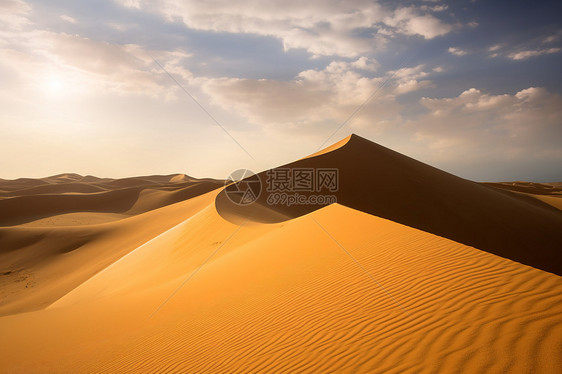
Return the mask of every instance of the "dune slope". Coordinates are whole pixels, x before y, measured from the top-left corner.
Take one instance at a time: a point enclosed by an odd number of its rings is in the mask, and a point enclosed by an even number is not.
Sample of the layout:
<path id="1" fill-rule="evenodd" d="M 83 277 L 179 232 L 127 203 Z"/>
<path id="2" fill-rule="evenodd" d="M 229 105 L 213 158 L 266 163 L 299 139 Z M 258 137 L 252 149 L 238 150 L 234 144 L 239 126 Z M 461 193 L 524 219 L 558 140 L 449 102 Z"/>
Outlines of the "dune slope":
<path id="1" fill-rule="evenodd" d="M 289 372 L 354 372 L 387 373 L 420 372 L 460 372 L 473 373 L 530 372 L 555 373 L 562 364 L 562 284 L 560 277 L 427 233 L 336 204 L 284 223 L 238 227 L 222 219 L 211 204 L 180 224 L 133 251 L 72 291 L 45 310 L 0 318 L 0 346 L 6 357 L 0 364 L 2 371 L 93 372 L 204 372 L 208 373 Z"/>
<path id="2" fill-rule="evenodd" d="M 136 183 L 140 180 L 152 183 L 149 187 L 120 187 L 112 190 L 105 187 L 107 183 L 123 181 L 80 176 L 76 174 L 66 174 L 42 179 L 43 184 L 23 180 L 2 182 L 11 189 L 14 196 L 0 200 L 0 234 L 0 315 L 26 312 L 44 308 L 135 248 L 186 219 L 202 204 L 207 204 L 215 198 L 207 192 L 223 184 L 219 181 L 207 180 L 196 180 L 183 175 L 127 178 L 123 184 Z M 88 188 L 76 193 L 77 185 L 103 189 L 103 192 L 91 192 Z M 39 186 L 27 188 L 22 184 Z"/>
<path id="3" fill-rule="evenodd" d="M 560 270 L 560 210 L 556 209 L 557 187 L 531 186 L 543 195 L 463 180 L 353 135 L 326 149 L 285 167 L 338 169 L 340 176 L 337 205 L 269 205 L 267 190 L 253 205 L 242 207 L 229 202 L 219 181 L 194 179 L 183 174 L 128 178 L 119 180 L 67 174 L 34 180 L 0 181 L 0 207 L 12 207 L 0 222 L 0 373 L 158 373 L 284 373 L 307 372 L 400 373 L 558 373 L 562 363 L 562 277 L 552 273 Z M 266 184 L 267 172 L 259 175 Z"/>
<path id="4" fill-rule="evenodd" d="M 105 213 L 114 213 L 128 215 L 133 215 L 145 212 L 190 198 L 223 186 L 223 182 L 211 179 L 195 179 L 182 174 L 165 176 L 149 176 L 118 179 L 98 178 L 90 176 L 82 177 L 76 174 L 65 174 L 36 180 L 21 179 L 10 181 L 0 181 L 0 217 L 0 226 L 13 226 L 57 215 L 80 212 Z"/>
<path id="5" fill-rule="evenodd" d="M 326 153 L 320 152 L 317 156 L 304 159 L 276 168 L 307 169 L 329 168 L 339 170 L 339 187 L 337 192 L 327 192 L 336 196 L 338 203 L 361 211 L 460 242 L 525 264 L 561 275 L 562 269 L 562 212 L 547 203 L 460 178 L 398 153 L 355 135 L 353 135 L 338 147 Z M 267 202 L 272 192 L 263 191 L 256 204 L 241 206 L 232 204 L 226 197 L 224 192 L 217 196 L 217 205 L 222 216 L 235 222 L 254 216 L 265 222 L 277 222 L 306 214 L 322 207 L 321 205 L 272 205 Z M 268 186 L 267 171 L 259 174 L 263 186 Z M 318 192 L 298 191 L 300 195 L 309 196 Z M 267 210 L 276 214 L 266 214 Z"/>

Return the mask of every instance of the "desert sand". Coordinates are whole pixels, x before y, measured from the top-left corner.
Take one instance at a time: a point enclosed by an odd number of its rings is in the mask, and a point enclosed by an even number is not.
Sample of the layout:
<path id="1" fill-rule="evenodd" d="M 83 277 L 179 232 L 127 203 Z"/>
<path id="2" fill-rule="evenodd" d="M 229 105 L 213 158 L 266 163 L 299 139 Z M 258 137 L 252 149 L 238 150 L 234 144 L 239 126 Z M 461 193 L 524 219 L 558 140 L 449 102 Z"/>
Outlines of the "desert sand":
<path id="1" fill-rule="evenodd" d="M 178 372 L 183 373 L 239 373 L 351 372 L 388 373 L 420 372 L 435 373 L 558 373 L 562 364 L 562 186 L 519 182 L 484 184 L 464 180 L 353 135 L 322 151 L 283 167 L 340 169 L 340 184 L 335 205 L 268 206 L 266 192 L 255 203 L 241 208 L 226 198 L 222 181 L 196 179 L 183 175 L 141 177 L 115 180 L 69 174 L 40 179 L 0 180 L 0 373 Z M 265 184 L 265 172 L 258 174 Z"/>

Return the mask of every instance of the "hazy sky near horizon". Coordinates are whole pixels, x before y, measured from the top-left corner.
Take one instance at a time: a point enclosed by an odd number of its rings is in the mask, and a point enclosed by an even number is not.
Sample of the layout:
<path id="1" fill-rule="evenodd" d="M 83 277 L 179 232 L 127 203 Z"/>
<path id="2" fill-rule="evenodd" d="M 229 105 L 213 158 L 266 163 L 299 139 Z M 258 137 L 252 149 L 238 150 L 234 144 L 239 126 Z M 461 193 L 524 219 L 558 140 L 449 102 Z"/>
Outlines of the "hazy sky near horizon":
<path id="1" fill-rule="evenodd" d="M 226 178 L 231 171 L 245 167 L 258 171 L 293 161 L 353 133 L 465 178 L 482 181 L 507 180 L 562 181 L 562 3 L 558 1 L 421 1 L 311 0 L 307 1 L 149 0 L 42 1 L 0 0 L 0 178 L 37 177 L 67 172 L 112 177 L 183 172 L 198 177 Z M 175 79 L 245 148 L 245 152 L 176 84 Z"/>

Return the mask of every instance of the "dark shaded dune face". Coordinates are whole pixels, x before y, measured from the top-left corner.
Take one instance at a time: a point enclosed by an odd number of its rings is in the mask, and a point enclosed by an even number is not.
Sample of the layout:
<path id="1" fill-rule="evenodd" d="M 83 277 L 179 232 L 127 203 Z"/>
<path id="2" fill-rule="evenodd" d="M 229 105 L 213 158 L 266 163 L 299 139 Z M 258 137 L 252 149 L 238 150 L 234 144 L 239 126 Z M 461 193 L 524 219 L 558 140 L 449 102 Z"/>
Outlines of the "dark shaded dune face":
<path id="1" fill-rule="evenodd" d="M 129 178 L 126 178 L 113 180 L 104 184 L 105 186 L 116 187 L 134 187 L 145 186 L 158 185 L 159 182 L 143 178 L 137 177 L 133 177 Z"/>
<path id="2" fill-rule="evenodd" d="M 225 219 L 233 223 L 246 226 L 253 223 L 276 223 L 286 221 L 304 214 L 308 213 L 308 211 L 297 211 L 294 207 L 289 213 L 277 207 L 273 207 L 260 199 L 249 205 L 244 206 L 233 203 L 223 189 L 217 196 L 215 200 L 215 205 L 218 213 Z M 312 207 L 308 207 L 312 211 Z"/>
<path id="3" fill-rule="evenodd" d="M 64 174 L 38 180 L 1 181 L 0 186 L 0 226 L 11 226 L 18 225 L 49 217 L 70 213 L 111 213 L 133 215 L 142 213 L 201 195 L 222 186 L 224 182 L 211 179 L 198 180 L 184 175 L 153 176 L 128 178 L 112 180 L 93 177 L 87 177 L 91 182 L 86 184 L 85 179 L 76 174 Z M 68 181 L 76 178 L 79 182 Z M 8 187 L 2 191 L 2 186 Z"/>
<path id="4" fill-rule="evenodd" d="M 540 195 L 549 195 L 558 196 L 562 197 L 562 186 L 557 183 L 543 183 L 521 182 L 505 182 L 503 183 L 483 183 L 481 184 L 500 189 L 531 194 Z"/>
<path id="5" fill-rule="evenodd" d="M 95 229 L 87 228 L 66 228 L 63 230 L 59 229 L 41 228 L 8 228 L 4 227 L 0 228 L 0 258 L 2 262 L 1 270 L 8 263 L 17 266 L 21 265 L 28 267 L 39 263 L 46 258 L 59 254 L 68 253 L 100 237 L 109 231 L 109 227 L 101 226 Z M 5 259 L 4 255 L 11 256 L 10 261 Z M 14 260 L 14 254 L 17 253 Z"/>
<path id="6" fill-rule="evenodd" d="M 0 191 L 14 191 L 22 189 L 26 189 L 38 186 L 46 185 L 50 184 L 43 180 L 38 179 L 26 178 L 21 178 L 13 180 L 0 180 Z"/>
<path id="7" fill-rule="evenodd" d="M 92 184 L 71 182 L 72 183 L 67 183 L 49 184 L 32 187 L 30 188 L 7 192 L 2 194 L 7 197 L 29 195 L 50 194 L 73 193 L 89 193 L 102 192 L 106 189 Z"/>
<path id="8" fill-rule="evenodd" d="M 4 254 L 9 252 L 18 250 L 22 248 L 30 247 L 40 242 L 46 235 L 45 231 L 35 230 L 15 230 L 12 228 L 0 228 L 0 256 Z"/>
<path id="9" fill-rule="evenodd" d="M 168 184 L 173 183 L 177 180 L 181 182 L 190 182 L 194 180 L 194 179 L 188 176 L 184 176 L 184 178 L 180 178 L 178 174 L 172 175 L 157 175 L 138 177 L 133 177 L 111 180 L 99 184 L 101 185 L 113 187 L 130 187 L 151 186 L 164 185 Z"/>
<path id="10" fill-rule="evenodd" d="M 339 169 L 339 188 L 334 194 L 340 204 L 459 242 L 506 258 L 561 275 L 562 271 L 562 212 L 538 201 L 531 202 L 516 195 L 457 177 L 354 135 L 343 146 L 327 153 L 294 162 L 279 168 Z M 319 205 L 296 204 L 291 206 L 267 203 L 271 194 L 264 189 L 256 202 L 245 206 L 236 205 L 229 201 L 224 191 L 217 196 L 216 203 L 217 209 L 223 218 L 239 224 L 245 220 L 254 220 L 267 223 L 278 222 L 306 214 L 325 206 Z M 267 173 L 258 174 L 263 186 L 267 186 Z M 311 192 L 299 191 L 300 195 L 311 196 Z"/>
<path id="11" fill-rule="evenodd" d="M 193 198 L 193 197 L 198 196 L 216 189 L 222 186 L 224 184 L 219 181 L 205 181 L 201 182 L 197 182 L 192 184 L 188 184 L 181 188 L 176 190 L 167 197 L 165 201 L 166 205 Z"/>
<path id="12" fill-rule="evenodd" d="M 82 194 L 70 195 L 56 194 L 21 196 L 0 200 L 0 225 L 4 226 L 20 224 L 38 219 L 55 215 L 73 212 L 95 212 L 118 213 L 124 212 L 131 208 L 137 201 L 142 188 L 133 188 L 131 189 L 124 189 L 92 194 Z"/>
<path id="13" fill-rule="evenodd" d="M 80 179 L 80 182 L 85 183 L 108 182 L 112 180 L 113 179 L 107 178 L 101 178 L 90 175 L 86 175 L 88 176 L 85 176 Z"/>
<path id="14" fill-rule="evenodd" d="M 148 188 L 142 191 L 147 195 L 141 195 L 133 207 L 125 212 L 128 214 L 138 214 L 142 213 L 193 198 L 219 188 L 223 186 L 223 183 L 219 181 L 205 181 L 203 182 L 197 182 L 193 183 L 189 182 L 172 184 L 163 186 L 156 188 Z"/>
<path id="15" fill-rule="evenodd" d="M 49 183 L 65 183 L 70 182 L 79 181 L 83 178 L 81 175 L 74 173 L 62 173 L 64 174 L 60 174 L 43 178 L 40 178 L 43 180 Z"/>

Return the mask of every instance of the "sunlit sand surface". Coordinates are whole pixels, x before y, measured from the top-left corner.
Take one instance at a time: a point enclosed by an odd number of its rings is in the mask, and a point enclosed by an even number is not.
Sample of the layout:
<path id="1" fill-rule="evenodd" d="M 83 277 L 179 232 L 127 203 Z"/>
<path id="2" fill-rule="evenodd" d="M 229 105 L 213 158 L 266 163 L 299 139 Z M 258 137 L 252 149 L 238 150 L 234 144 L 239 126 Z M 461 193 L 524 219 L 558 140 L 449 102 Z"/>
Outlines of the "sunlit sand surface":
<path id="1" fill-rule="evenodd" d="M 452 176 L 355 136 L 294 164 L 317 167 L 332 165 L 341 169 L 342 182 L 337 204 L 321 207 L 266 207 L 261 196 L 253 208 L 241 209 L 223 200 L 222 181 L 192 179 L 184 175 L 143 177 L 113 180 L 69 174 L 38 180 L 0 181 L 0 272 L 0 372 L 92 373 L 96 372 L 263 373 L 329 372 L 402 373 L 406 372 L 449 373 L 558 373 L 562 364 L 562 281 L 560 277 L 562 241 L 561 187 L 554 184 L 478 184 Z M 360 167 L 352 159 L 362 156 Z"/>

